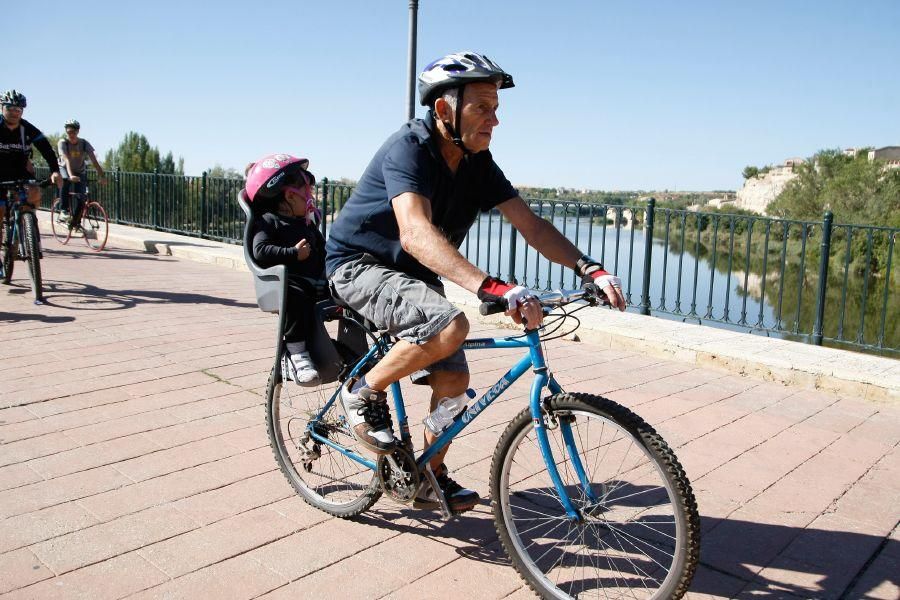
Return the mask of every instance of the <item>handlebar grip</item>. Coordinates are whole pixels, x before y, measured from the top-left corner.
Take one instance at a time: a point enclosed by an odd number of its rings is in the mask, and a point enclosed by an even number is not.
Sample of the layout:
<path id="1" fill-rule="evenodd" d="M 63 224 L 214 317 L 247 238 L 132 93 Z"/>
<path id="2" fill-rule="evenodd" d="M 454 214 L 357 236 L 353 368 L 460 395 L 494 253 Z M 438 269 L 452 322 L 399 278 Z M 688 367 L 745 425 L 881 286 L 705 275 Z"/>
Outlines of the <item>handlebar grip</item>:
<path id="1" fill-rule="evenodd" d="M 479 306 L 479 311 L 482 316 L 488 316 L 488 315 L 506 312 L 507 309 L 505 300 L 500 301 L 484 302 Z"/>

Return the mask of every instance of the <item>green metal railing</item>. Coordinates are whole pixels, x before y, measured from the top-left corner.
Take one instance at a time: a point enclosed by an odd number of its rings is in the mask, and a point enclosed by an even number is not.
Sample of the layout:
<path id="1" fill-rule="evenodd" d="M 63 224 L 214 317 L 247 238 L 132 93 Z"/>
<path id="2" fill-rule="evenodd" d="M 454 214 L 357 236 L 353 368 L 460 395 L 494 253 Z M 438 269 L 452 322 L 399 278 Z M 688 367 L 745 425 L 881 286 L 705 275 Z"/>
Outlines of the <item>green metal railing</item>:
<path id="1" fill-rule="evenodd" d="M 900 265 L 895 254 L 899 229 L 871 226 L 836 224 L 828 211 L 821 221 L 803 221 L 748 215 L 695 212 L 658 207 L 652 199 L 638 205 L 602 205 L 559 200 L 528 200 L 533 212 L 553 223 L 582 250 L 594 256 L 621 277 L 628 306 L 641 313 L 773 335 L 801 341 L 896 355 L 900 350 Z M 104 204 L 112 222 L 232 243 L 241 244 L 244 217 L 234 198 L 243 185 L 242 179 L 112 171 L 101 184 L 89 173 L 92 196 Z M 578 286 L 575 272 L 555 265 L 527 246 L 521 237 L 496 209 L 477 220 L 460 250 L 468 259 L 494 276 L 510 279 L 536 289 Z M 323 179 L 317 186 L 317 197 L 324 216 L 321 226 L 323 236 L 351 193 L 352 186 Z M 45 191 L 45 208 L 51 192 Z"/>

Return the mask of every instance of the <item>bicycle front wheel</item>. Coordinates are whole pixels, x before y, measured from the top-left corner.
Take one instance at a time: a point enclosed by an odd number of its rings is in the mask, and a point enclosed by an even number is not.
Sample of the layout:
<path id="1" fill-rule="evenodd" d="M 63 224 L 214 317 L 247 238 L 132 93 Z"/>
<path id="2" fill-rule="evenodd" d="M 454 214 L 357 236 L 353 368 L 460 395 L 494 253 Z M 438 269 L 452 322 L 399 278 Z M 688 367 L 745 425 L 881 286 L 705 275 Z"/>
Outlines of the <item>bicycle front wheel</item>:
<path id="1" fill-rule="evenodd" d="M 29 270 L 29 275 L 33 294 L 35 302 L 39 303 L 43 300 L 40 258 L 39 232 L 36 217 L 33 212 L 28 212 L 22 213 L 23 238 L 25 246 L 26 258 Z"/>
<path id="2" fill-rule="evenodd" d="M 7 215 L 7 220 L 4 220 L 2 227 L 2 232 L 0 252 L 2 252 L 2 263 L 3 269 L 2 284 L 10 284 L 18 252 L 18 240 L 13 238 L 12 231 L 13 227 L 12 222 Z"/>
<path id="3" fill-rule="evenodd" d="M 56 240 L 63 245 L 67 244 L 71 236 L 71 230 L 68 225 L 68 219 L 62 216 L 62 201 L 56 198 L 51 208 L 51 229 Z"/>
<path id="4" fill-rule="evenodd" d="M 100 252 L 104 248 L 107 241 L 108 233 L 108 219 L 105 209 L 98 203 L 94 201 L 90 201 L 85 206 L 81 222 L 81 226 L 85 241 L 90 248 L 96 252 Z"/>
<path id="5" fill-rule="evenodd" d="M 335 401 L 323 415 L 315 417 L 338 390 L 339 382 L 312 387 L 301 387 L 290 381 L 283 381 L 280 366 L 272 369 L 267 386 L 267 427 L 275 458 L 288 481 L 307 503 L 331 515 L 346 518 L 356 516 L 371 507 L 381 495 L 381 487 L 373 470 L 351 459 L 332 447 L 313 438 L 310 431 L 310 421 L 315 420 L 312 426 L 316 433 L 341 447 L 359 454 L 365 452 L 355 439 L 339 406 L 339 401 Z M 335 343 L 346 364 L 352 364 L 356 360 L 343 345 Z"/>
<path id="6" fill-rule="evenodd" d="M 546 598 L 601 598 L 656 599 L 679 598 L 687 592 L 699 558 L 700 521 L 691 487 L 679 462 L 662 438 L 636 414 L 606 398 L 585 394 L 558 394 L 545 400 L 545 418 L 550 450 L 566 492 L 581 519 L 569 519 L 547 470 L 529 409 L 521 411 L 506 429 L 496 449 L 491 466 L 491 491 L 495 525 L 502 543 L 518 572 L 534 591 Z"/>

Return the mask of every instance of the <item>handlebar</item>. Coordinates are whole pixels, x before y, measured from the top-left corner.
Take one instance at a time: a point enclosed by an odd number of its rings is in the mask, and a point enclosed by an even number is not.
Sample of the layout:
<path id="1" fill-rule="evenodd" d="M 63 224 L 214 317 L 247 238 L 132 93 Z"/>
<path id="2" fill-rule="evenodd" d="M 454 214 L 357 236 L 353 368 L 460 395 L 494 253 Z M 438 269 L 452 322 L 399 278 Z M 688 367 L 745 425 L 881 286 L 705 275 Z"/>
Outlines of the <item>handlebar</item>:
<path id="1" fill-rule="evenodd" d="M 595 304 L 610 305 L 608 300 L 602 293 L 598 299 L 591 291 L 582 289 L 576 290 L 567 290 L 560 289 L 538 295 L 537 298 L 545 310 L 561 307 L 576 301 L 584 300 L 591 304 Z M 479 311 L 482 316 L 506 312 L 506 302 L 503 300 L 493 302 L 483 302 L 479 307 Z"/>

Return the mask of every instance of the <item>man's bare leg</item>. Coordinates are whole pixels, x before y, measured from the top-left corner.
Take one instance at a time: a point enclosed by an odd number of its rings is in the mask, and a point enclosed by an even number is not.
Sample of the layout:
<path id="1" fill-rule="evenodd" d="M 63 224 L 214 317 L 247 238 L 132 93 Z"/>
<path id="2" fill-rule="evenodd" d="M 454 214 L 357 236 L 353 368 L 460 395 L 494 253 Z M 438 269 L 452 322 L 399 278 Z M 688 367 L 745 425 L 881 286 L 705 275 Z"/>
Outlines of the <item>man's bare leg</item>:
<path id="1" fill-rule="evenodd" d="M 451 355 L 459 348 L 468 333 L 469 323 L 463 315 L 458 315 L 442 330 L 421 346 L 399 340 L 385 356 L 365 375 L 363 380 L 355 383 L 355 390 L 350 381 L 341 388 L 341 405 L 356 438 L 365 448 L 377 454 L 391 453 L 396 441 L 390 427 L 389 411 L 384 390 L 391 384 L 410 374 Z"/>
<path id="2" fill-rule="evenodd" d="M 465 316 L 460 314 L 445 328 L 424 344 L 418 345 L 400 340 L 391 349 L 364 377 L 369 388 L 380 391 L 385 390 L 387 386 L 454 353 L 462 344 L 469 332 L 469 323 Z"/>
<path id="3" fill-rule="evenodd" d="M 446 468 L 441 468 L 449 447 L 449 443 L 430 459 L 429 464 L 437 477 L 437 481 L 451 512 L 457 513 L 472 509 L 481 500 L 476 491 L 465 488 L 451 478 Z M 441 371 L 430 374 L 428 381 L 433 390 L 430 406 L 431 411 L 435 409 L 439 400 L 445 397 L 460 395 L 468 387 L 469 379 L 468 373 L 461 373 Z M 421 508 L 431 507 L 438 502 L 436 494 L 429 485 L 416 499 L 416 505 Z M 426 428 L 425 435 L 425 446 L 428 447 L 438 436 L 432 435 Z"/>
<path id="4" fill-rule="evenodd" d="M 439 371 L 429 375 L 428 381 L 433 390 L 429 408 L 429 412 L 434 411 L 439 401 L 444 398 L 457 396 L 465 392 L 469 385 L 470 378 L 468 373 L 463 373 L 444 371 Z M 435 472 L 443 462 L 451 444 L 449 444 L 443 448 L 431 459 L 429 463 Z M 433 434 L 426 428 L 424 434 L 424 448 L 428 448 L 439 437 Z"/>

